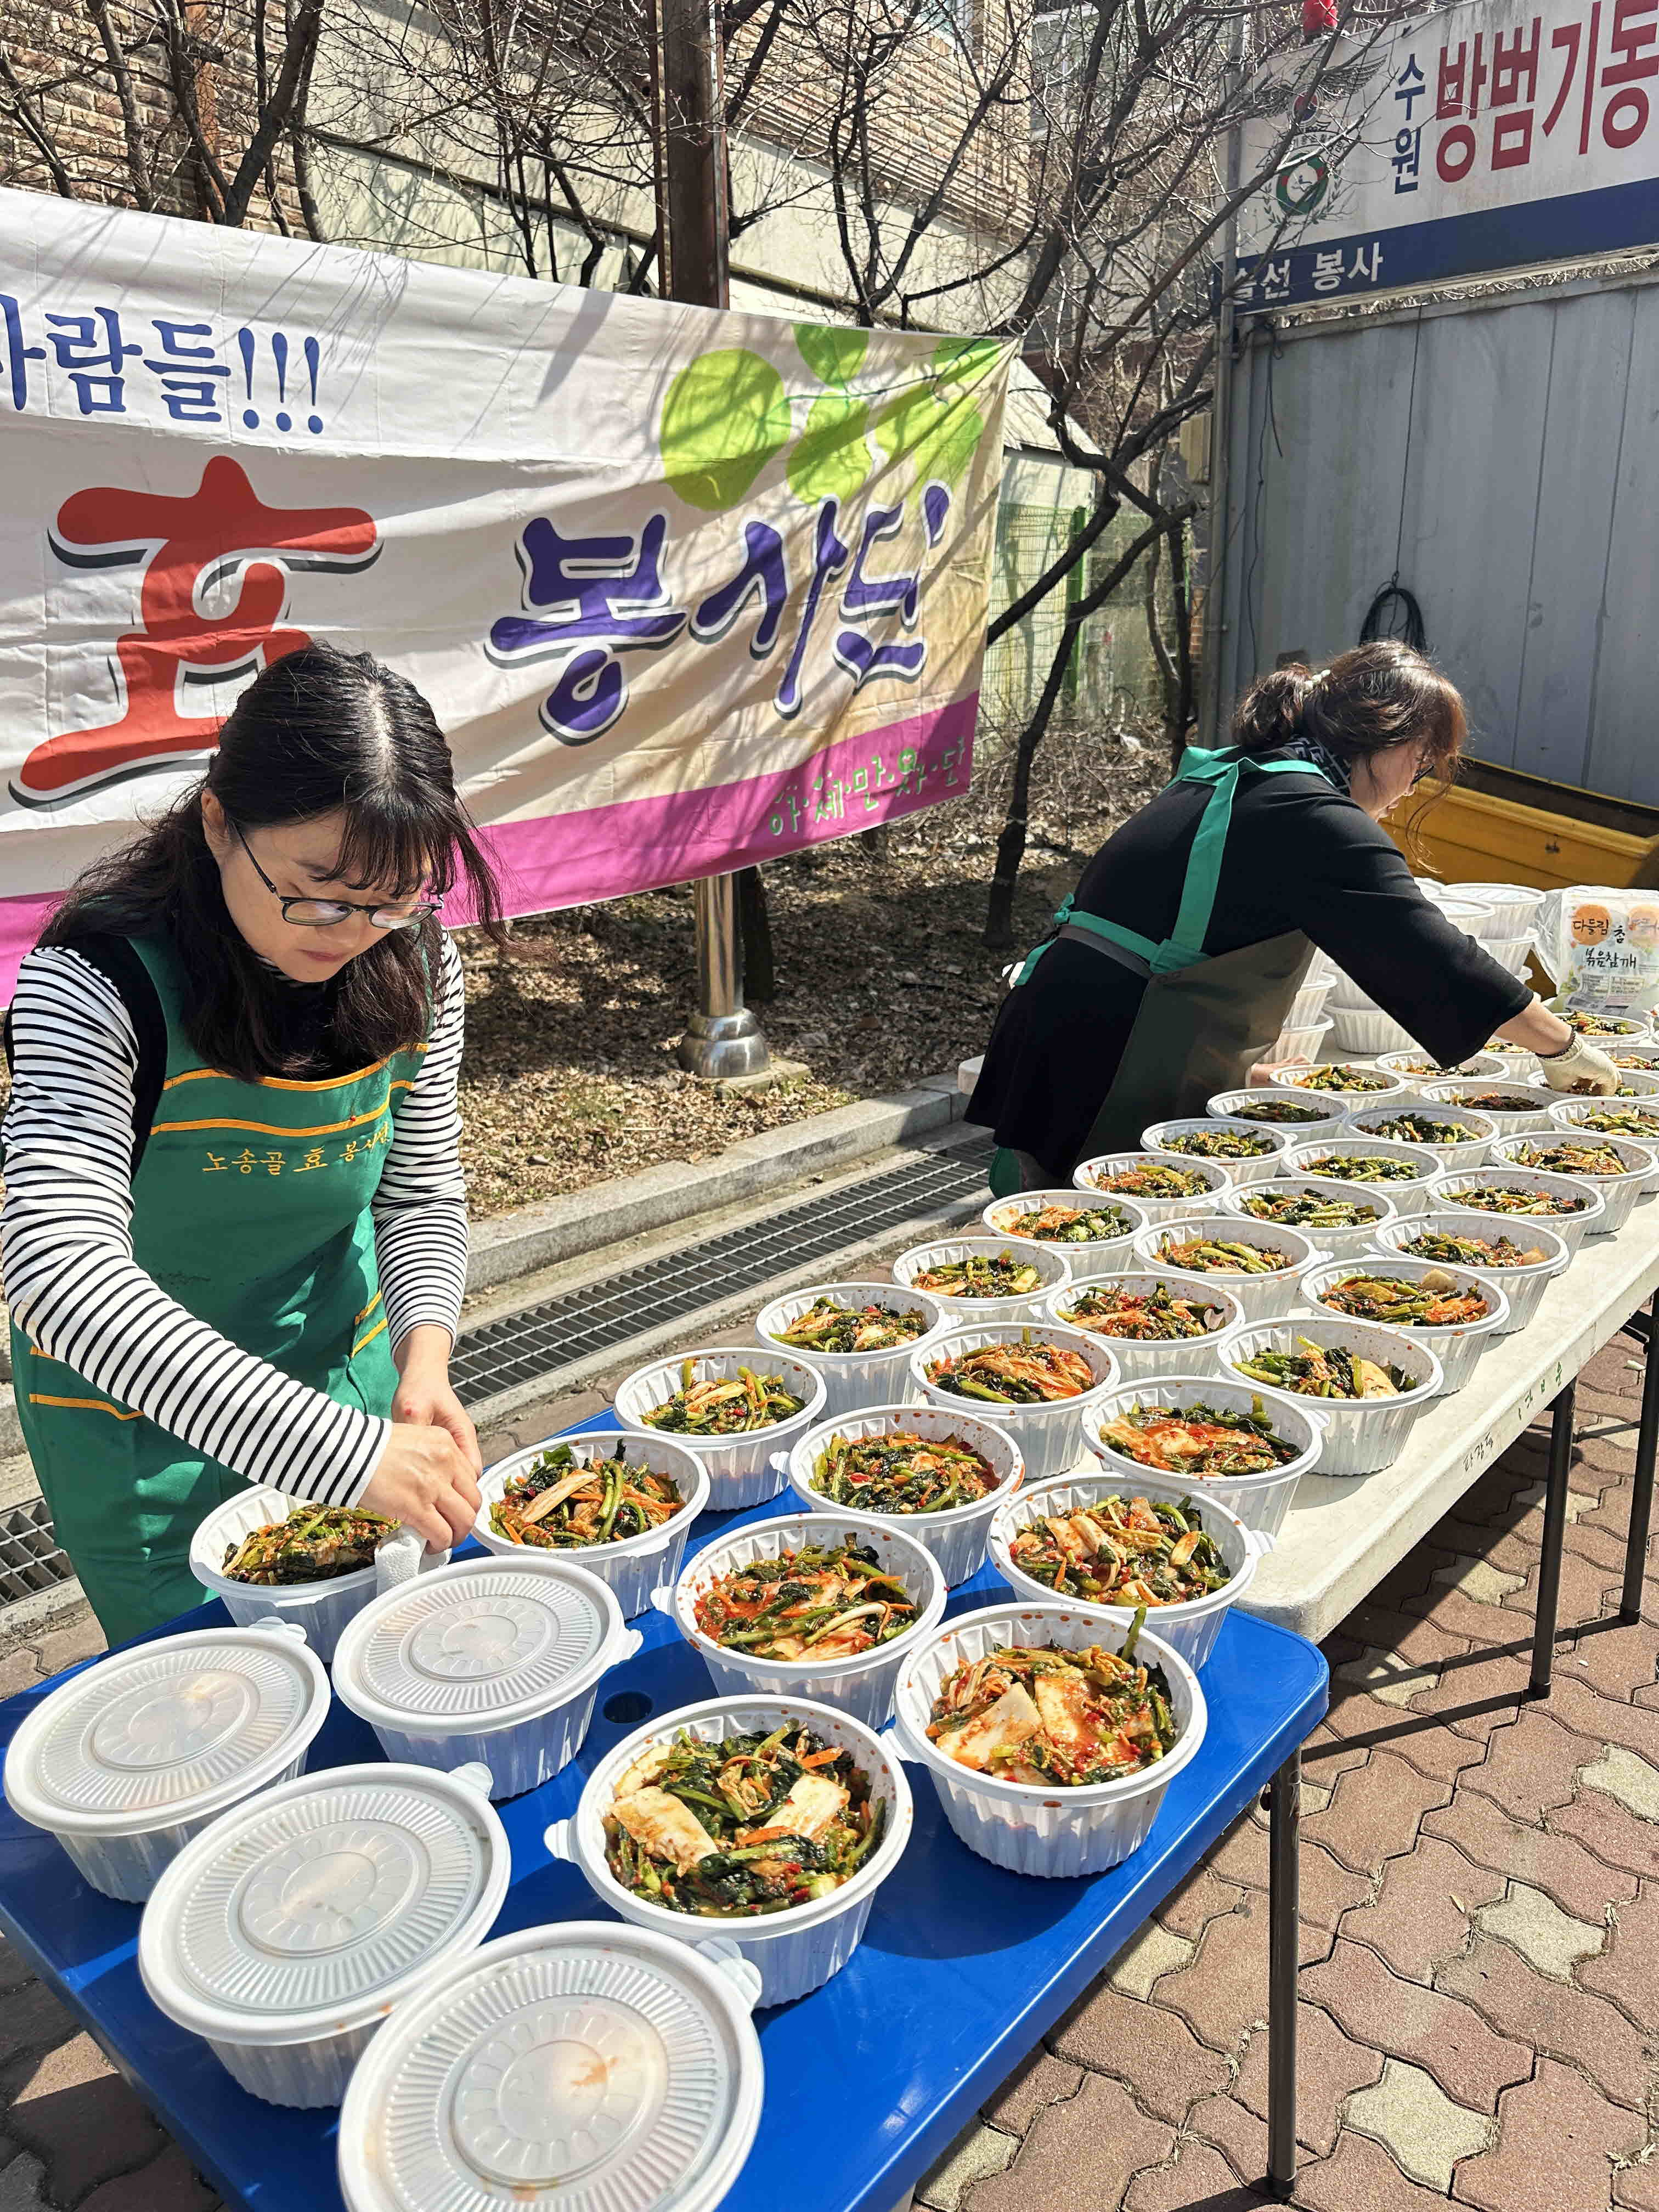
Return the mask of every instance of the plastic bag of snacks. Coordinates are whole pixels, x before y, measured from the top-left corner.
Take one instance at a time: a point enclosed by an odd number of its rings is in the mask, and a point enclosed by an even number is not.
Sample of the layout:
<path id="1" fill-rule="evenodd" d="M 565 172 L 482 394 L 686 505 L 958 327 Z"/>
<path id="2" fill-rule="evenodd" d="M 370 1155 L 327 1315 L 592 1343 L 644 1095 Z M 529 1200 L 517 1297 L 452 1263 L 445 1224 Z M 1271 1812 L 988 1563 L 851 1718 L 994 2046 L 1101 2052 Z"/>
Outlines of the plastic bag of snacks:
<path id="1" fill-rule="evenodd" d="M 1554 979 L 1560 1009 L 1648 1023 L 1659 1006 L 1659 890 L 1577 886 L 1551 893 L 1540 909 L 1540 954 Z"/>

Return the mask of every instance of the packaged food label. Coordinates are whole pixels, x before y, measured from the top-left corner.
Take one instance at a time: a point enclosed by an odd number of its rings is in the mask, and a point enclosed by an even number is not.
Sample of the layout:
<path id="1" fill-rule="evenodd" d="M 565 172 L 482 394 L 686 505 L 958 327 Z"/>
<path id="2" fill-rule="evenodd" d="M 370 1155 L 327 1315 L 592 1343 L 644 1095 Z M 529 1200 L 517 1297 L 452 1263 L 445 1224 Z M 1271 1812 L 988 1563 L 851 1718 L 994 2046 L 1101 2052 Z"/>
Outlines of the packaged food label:
<path id="1" fill-rule="evenodd" d="M 1540 954 L 1555 980 L 1559 1002 L 1563 1009 L 1645 1021 L 1659 1005 L 1659 890 L 1583 885 L 1552 893 L 1540 909 Z"/>

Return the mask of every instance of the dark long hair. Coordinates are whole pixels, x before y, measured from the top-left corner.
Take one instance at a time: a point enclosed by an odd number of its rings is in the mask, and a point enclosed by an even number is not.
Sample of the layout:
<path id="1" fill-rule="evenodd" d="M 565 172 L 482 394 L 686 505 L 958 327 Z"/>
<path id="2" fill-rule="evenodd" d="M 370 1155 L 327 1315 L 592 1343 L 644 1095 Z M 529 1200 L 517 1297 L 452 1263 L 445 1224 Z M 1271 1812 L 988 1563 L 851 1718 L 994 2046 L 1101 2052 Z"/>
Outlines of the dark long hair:
<path id="1" fill-rule="evenodd" d="M 1382 639 L 1344 651 L 1319 674 L 1303 664 L 1281 667 L 1261 678 L 1243 697 L 1233 718 L 1231 742 L 1249 752 L 1267 751 L 1297 736 L 1314 739 L 1346 764 L 1407 743 L 1422 745 L 1439 779 L 1449 780 L 1467 738 L 1467 719 L 1461 695 L 1430 659 L 1396 640 Z"/>
<path id="2" fill-rule="evenodd" d="M 267 666 L 241 696 L 220 732 L 217 751 L 205 777 L 135 840 L 88 868 L 65 895 L 40 941 L 58 945 L 89 931 L 170 937 L 186 979 L 184 1021 L 191 1042 L 206 1063 L 246 1080 L 302 1067 L 277 1042 L 276 986 L 230 918 L 203 824 L 202 793 L 211 790 L 232 821 L 246 829 L 290 824 L 341 811 L 344 828 L 337 866 L 342 879 L 410 896 L 424 886 L 440 898 L 465 878 L 475 916 L 493 935 L 501 927 L 497 881 L 455 789 L 452 758 L 430 705 L 413 684 L 373 658 L 313 643 Z M 416 929 L 389 932 L 339 971 L 327 1035 L 336 1051 L 364 1066 L 423 1038 L 441 986 L 441 927 L 434 915 Z"/>

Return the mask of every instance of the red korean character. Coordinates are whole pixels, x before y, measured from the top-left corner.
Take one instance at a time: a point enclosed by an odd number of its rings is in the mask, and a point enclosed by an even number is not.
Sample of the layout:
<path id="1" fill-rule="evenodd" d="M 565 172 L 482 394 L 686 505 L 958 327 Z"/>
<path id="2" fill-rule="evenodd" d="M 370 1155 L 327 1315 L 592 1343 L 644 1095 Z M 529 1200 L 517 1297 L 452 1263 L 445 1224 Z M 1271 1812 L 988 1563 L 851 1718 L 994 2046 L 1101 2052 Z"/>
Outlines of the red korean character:
<path id="1" fill-rule="evenodd" d="M 1638 80 L 1659 76 L 1659 0 L 1613 0 L 1607 44 L 1611 54 L 1618 58 L 1602 69 L 1601 88 L 1620 87 L 1604 111 L 1601 127 L 1604 142 L 1615 150 L 1631 145 L 1641 137 L 1650 118 L 1649 94 Z"/>

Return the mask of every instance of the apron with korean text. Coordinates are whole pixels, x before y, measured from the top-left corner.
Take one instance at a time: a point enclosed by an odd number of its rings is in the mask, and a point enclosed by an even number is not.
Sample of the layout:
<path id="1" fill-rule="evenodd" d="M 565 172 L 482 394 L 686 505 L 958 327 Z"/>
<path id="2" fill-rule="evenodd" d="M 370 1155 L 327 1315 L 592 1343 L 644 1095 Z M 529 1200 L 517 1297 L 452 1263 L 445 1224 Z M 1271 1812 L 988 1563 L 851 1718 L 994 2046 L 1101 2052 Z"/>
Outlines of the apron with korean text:
<path id="1" fill-rule="evenodd" d="M 1051 945 L 1061 938 L 1086 945 L 1147 981 L 1123 1054 L 1079 1158 L 1140 1148 L 1141 1131 L 1154 1121 L 1202 1115 L 1212 1094 L 1246 1085 L 1249 1069 L 1280 1033 L 1313 952 L 1309 939 L 1298 929 L 1214 957 L 1204 952 L 1237 787 L 1243 774 L 1323 775 L 1307 760 L 1261 760 L 1189 746 L 1173 781 L 1209 786 L 1210 796 L 1194 839 L 1172 934 L 1158 943 L 1121 925 L 1074 909 L 1069 896 L 1055 915 L 1055 932 L 1030 954 L 1014 985 L 1023 985 Z M 1048 1181 L 1043 1169 L 1026 1154 L 1001 1147 L 992 1162 L 991 1190 L 1000 1197 Z"/>
<path id="2" fill-rule="evenodd" d="M 424 1043 L 334 1079 L 241 1081 L 203 1064 L 180 1020 L 180 976 L 172 952 L 157 940 L 133 940 L 156 989 L 168 1030 L 166 1080 L 133 1184 L 132 1242 L 136 1261 L 170 1297 L 241 1348 L 337 1402 L 386 1417 L 398 1382 L 380 1290 L 370 1206 L 394 1133 L 395 1117 L 421 1069 Z M 230 1468 L 195 1453 L 167 1430 L 35 1349 L 14 1322 L 11 1333 L 16 1399 L 22 1431 L 57 1531 L 111 1645 L 174 1617 L 206 1596 L 187 1566 L 191 1533 L 208 1511 L 247 1486 Z M 212 1386 L 210 1374 L 180 1373 L 173 1386 L 180 1402 Z"/>

